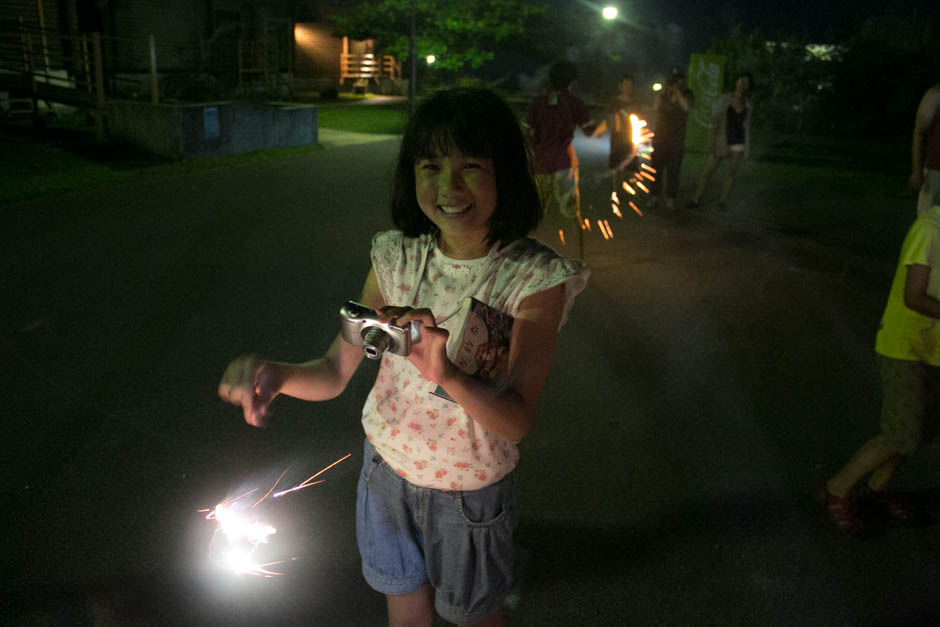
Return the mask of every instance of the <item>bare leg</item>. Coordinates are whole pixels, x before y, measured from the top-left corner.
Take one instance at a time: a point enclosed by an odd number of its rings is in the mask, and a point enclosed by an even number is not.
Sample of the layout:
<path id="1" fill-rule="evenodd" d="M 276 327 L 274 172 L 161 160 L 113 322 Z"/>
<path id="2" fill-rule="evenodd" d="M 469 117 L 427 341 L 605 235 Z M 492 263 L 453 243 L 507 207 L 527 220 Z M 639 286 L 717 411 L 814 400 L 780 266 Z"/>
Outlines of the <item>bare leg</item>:
<path id="1" fill-rule="evenodd" d="M 724 203 L 729 195 L 734 183 L 737 170 L 742 159 L 743 153 L 741 152 L 730 152 L 730 162 L 729 167 L 720 198 L 719 199 L 719 203 Z"/>
<path id="2" fill-rule="evenodd" d="M 900 456 L 898 453 L 884 445 L 882 436 L 879 435 L 862 445 L 840 471 L 827 482 L 827 489 L 830 494 L 845 498 L 853 486 L 862 478 L 872 472 L 881 471 L 881 467 L 890 462 L 892 465 L 881 472 L 887 474 L 883 479 L 886 484 L 897 465 L 893 459 Z"/>
<path id="3" fill-rule="evenodd" d="M 426 583 L 415 591 L 400 595 L 386 595 L 388 616 L 390 627 L 431 627 L 434 613 L 432 597 L 433 591 L 430 585 Z"/>
<path id="4" fill-rule="evenodd" d="M 710 153 L 706 168 L 699 181 L 698 187 L 694 197 L 694 203 L 698 204 L 711 179 L 718 167 L 722 158 Z"/>
<path id="5" fill-rule="evenodd" d="M 874 491 L 879 492 L 885 490 L 893 477 L 896 470 L 905 459 L 905 457 L 899 454 L 891 458 L 873 471 L 868 482 L 869 487 Z"/>

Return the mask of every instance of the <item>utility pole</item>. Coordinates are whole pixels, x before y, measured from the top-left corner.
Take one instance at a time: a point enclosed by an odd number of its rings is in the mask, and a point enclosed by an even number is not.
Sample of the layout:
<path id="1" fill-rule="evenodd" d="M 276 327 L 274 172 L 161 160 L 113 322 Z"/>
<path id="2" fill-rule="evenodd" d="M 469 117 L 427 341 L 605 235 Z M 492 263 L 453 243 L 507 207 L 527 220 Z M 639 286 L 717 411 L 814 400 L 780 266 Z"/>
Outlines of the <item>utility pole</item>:
<path id="1" fill-rule="evenodd" d="M 413 113 L 416 106 L 416 70 L 417 66 L 416 57 L 416 0 L 411 0 L 410 29 L 410 39 L 409 48 L 410 68 L 409 91 L 409 111 Z"/>

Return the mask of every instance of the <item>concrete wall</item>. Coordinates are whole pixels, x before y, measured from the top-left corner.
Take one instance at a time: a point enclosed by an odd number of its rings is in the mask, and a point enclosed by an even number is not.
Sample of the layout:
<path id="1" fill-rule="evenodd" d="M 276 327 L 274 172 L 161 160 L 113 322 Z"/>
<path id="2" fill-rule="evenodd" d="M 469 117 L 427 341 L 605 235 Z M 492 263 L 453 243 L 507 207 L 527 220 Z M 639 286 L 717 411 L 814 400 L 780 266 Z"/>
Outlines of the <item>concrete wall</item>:
<path id="1" fill-rule="evenodd" d="M 125 101 L 109 101 L 107 107 L 108 134 L 111 138 L 127 142 L 153 153 L 177 158 L 232 155 L 275 148 L 317 144 L 317 108 L 310 105 L 285 105 L 224 102 L 197 104 L 153 104 Z"/>

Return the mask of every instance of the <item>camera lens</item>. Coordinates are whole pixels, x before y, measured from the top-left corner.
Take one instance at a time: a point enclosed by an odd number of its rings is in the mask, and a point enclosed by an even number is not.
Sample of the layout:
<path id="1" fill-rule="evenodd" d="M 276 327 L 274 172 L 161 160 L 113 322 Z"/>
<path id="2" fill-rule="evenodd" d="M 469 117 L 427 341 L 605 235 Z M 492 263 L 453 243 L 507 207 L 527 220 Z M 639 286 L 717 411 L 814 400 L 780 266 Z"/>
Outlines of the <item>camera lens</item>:
<path id="1" fill-rule="evenodd" d="M 379 327 L 368 327 L 362 334 L 363 341 L 362 350 L 366 357 L 373 359 L 379 359 L 389 346 L 389 337 L 387 333 Z"/>

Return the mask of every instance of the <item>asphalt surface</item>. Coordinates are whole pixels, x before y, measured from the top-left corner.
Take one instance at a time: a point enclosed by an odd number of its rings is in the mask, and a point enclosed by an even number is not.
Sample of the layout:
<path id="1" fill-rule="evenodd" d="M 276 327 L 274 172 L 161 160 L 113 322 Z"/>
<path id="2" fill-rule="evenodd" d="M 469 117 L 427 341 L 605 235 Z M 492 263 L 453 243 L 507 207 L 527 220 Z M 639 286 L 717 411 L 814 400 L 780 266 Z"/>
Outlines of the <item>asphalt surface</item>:
<path id="1" fill-rule="evenodd" d="M 338 305 L 358 294 L 367 271 L 371 234 L 391 226 L 386 207 L 397 140 L 324 132 L 325 151 L 172 178 L 35 200 L 2 209 L 0 359 L 4 449 L 2 496 L 3 623 L 14 625 L 382 625 L 385 601 L 362 582 L 354 533 L 355 486 L 362 454 L 358 416 L 375 368 L 365 363 L 340 398 L 315 405 L 279 398 L 270 429 L 253 430 L 215 396 L 218 379 L 230 358 L 248 351 L 288 361 L 320 355 L 334 335 Z M 816 479 L 836 468 L 875 429 L 881 393 L 871 347 L 895 262 L 891 253 L 861 254 L 864 250 L 896 251 L 913 213 L 913 199 L 897 193 L 866 213 L 839 206 L 812 222 L 781 219 L 786 195 L 741 185 L 730 208 L 612 217 L 613 240 L 588 232 L 583 256 L 594 272 L 563 330 L 537 423 L 523 444 L 516 484 L 521 517 L 516 537 L 527 558 L 508 618 L 513 625 L 923 625 L 940 624 L 940 528 L 886 525 L 866 543 L 843 537 L 830 527 L 810 494 Z M 348 452 L 353 456 L 322 475 L 326 482 L 266 503 L 263 511 L 279 528 L 264 551 L 281 577 L 232 576 L 213 567 L 209 553 L 215 524 L 198 511 L 253 488 L 264 490 L 287 468 L 286 483 L 300 481 Z M 936 445 L 931 445 L 902 471 L 897 482 L 935 512 L 940 504 Z M 586 215 L 599 215 L 606 204 L 598 144 L 578 140 L 583 159 Z M 557 241 L 558 217 L 550 216 L 538 235 L 572 255 L 578 251 Z M 852 245 L 858 232 L 878 245 Z"/>

